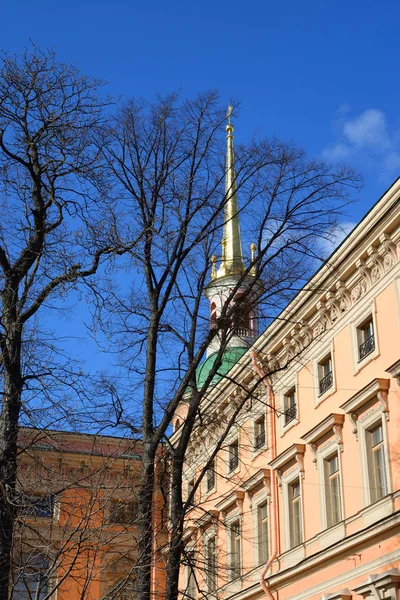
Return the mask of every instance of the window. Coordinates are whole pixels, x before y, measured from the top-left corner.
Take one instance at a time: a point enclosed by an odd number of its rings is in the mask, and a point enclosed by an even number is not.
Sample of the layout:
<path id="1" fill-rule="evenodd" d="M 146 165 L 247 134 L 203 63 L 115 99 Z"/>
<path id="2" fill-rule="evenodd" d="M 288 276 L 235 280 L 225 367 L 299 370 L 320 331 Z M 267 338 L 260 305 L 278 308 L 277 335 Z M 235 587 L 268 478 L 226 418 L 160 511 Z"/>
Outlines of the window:
<path id="1" fill-rule="evenodd" d="M 326 500 L 327 522 L 327 526 L 330 527 L 338 523 L 342 519 L 341 500 L 341 490 L 338 453 L 324 461 L 325 481 Z"/>
<path id="2" fill-rule="evenodd" d="M 289 517 L 290 539 L 290 545 L 292 548 L 298 545 L 302 542 L 301 509 L 301 503 L 300 482 L 299 478 L 289 485 Z"/>
<path id="3" fill-rule="evenodd" d="M 206 577 L 207 587 L 208 591 L 215 591 L 217 586 L 217 555 L 216 540 L 216 536 L 214 535 L 207 540 L 206 549 Z"/>
<path id="4" fill-rule="evenodd" d="M 292 388 L 284 397 L 284 426 L 288 425 L 292 421 L 297 418 L 297 414 L 296 397 L 295 388 Z"/>
<path id="5" fill-rule="evenodd" d="M 258 552 L 259 564 L 267 563 L 268 557 L 268 506 L 267 502 L 266 502 L 258 506 L 257 511 L 258 538 Z"/>
<path id="6" fill-rule="evenodd" d="M 27 516 L 44 517 L 50 518 L 53 516 L 54 502 L 54 496 L 44 496 L 23 494 L 21 501 L 20 513 Z"/>
<path id="7" fill-rule="evenodd" d="M 215 486 L 215 461 L 213 460 L 206 472 L 206 486 L 207 492 L 211 491 Z"/>
<path id="8" fill-rule="evenodd" d="M 242 336 L 252 336 L 250 319 L 251 311 L 251 305 L 248 300 L 249 299 L 244 298 L 242 294 L 237 294 L 234 299 L 233 313 L 232 317 L 233 325 L 233 329 L 237 335 Z"/>
<path id="9" fill-rule="evenodd" d="M 375 340 L 373 322 L 371 315 L 367 320 L 362 323 L 357 329 L 358 355 L 358 360 L 361 361 L 368 355 L 375 350 Z"/>
<path id="10" fill-rule="evenodd" d="M 210 327 L 211 329 L 215 329 L 217 325 L 216 326 L 217 319 L 216 304 L 213 302 L 210 307 Z"/>
<path id="11" fill-rule="evenodd" d="M 194 483 L 195 485 L 194 478 L 187 483 L 187 499 L 189 499 L 189 497 L 191 494 L 194 488 Z M 192 498 L 191 497 L 191 502 L 194 502 L 194 494 Z"/>
<path id="12" fill-rule="evenodd" d="M 126 502 L 118 499 L 116 500 L 111 500 L 110 505 L 110 509 L 109 522 L 115 524 L 131 524 L 135 522 L 137 518 L 137 503 L 133 501 Z"/>
<path id="13" fill-rule="evenodd" d="M 12 600 L 43 600 L 48 594 L 49 590 L 48 575 L 49 565 L 46 559 L 42 556 L 34 556 L 27 554 L 22 557 L 20 569 L 18 569 L 14 579 L 14 584 L 12 596 Z"/>
<path id="14" fill-rule="evenodd" d="M 331 353 L 318 363 L 319 392 L 319 396 L 323 394 L 333 385 L 333 379 L 332 364 Z"/>
<path id="15" fill-rule="evenodd" d="M 266 439 L 265 422 L 265 417 L 263 416 L 256 420 L 255 425 L 255 427 L 254 434 L 255 432 L 254 445 L 255 450 L 257 450 L 265 446 Z"/>
<path id="16" fill-rule="evenodd" d="M 230 550 L 231 554 L 230 567 L 230 579 L 233 580 L 240 577 L 241 569 L 241 557 L 240 524 L 240 520 L 231 523 L 230 534 Z"/>
<path id="17" fill-rule="evenodd" d="M 194 550 L 186 551 L 186 585 L 185 596 L 191 598 L 195 598 L 196 592 L 196 587 L 195 564 L 195 554 Z"/>
<path id="18" fill-rule="evenodd" d="M 374 502 L 380 499 L 387 494 L 387 481 L 386 476 L 385 451 L 382 422 L 381 422 L 366 432 L 367 452 L 369 480 L 371 493 L 371 501 Z"/>
<path id="19" fill-rule="evenodd" d="M 229 456 L 228 460 L 229 472 L 230 472 L 236 469 L 239 463 L 239 447 L 238 440 L 236 440 L 230 444 L 228 450 Z"/>
<path id="20" fill-rule="evenodd" d="M 119 600 L 134 600 L 136 597 L 136 582 L 135 578 L 131 577 L 122 578 L 113 585 L 111 590 L 107 594 L 106 598 L 112 600 L 116 598 Z"/>

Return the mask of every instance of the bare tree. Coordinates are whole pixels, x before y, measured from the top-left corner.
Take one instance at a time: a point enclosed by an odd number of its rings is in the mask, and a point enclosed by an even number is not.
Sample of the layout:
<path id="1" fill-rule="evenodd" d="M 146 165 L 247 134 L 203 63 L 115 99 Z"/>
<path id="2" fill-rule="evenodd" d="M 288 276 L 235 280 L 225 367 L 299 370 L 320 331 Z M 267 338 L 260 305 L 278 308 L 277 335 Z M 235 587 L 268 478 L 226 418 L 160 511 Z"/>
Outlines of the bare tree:
<path id="1" fill-rule="evenodd" d="M 166 444 L 170 476 L 168 493 L 170 526 L 168 542 L 165 549 L 167 580 L 164 598 L 176 600 L 179 589 L 179 571 L 185 543 L 183 536 L 184 517 L 191 507 L 198 487 L 247 401 L 257 391 L 250 385 L 243 388 L 243 396 L 221 431 L 205 467 L 198 476 L 187 499 L 182 499 L 182 473 L 188 445 L 195 425 L 206 424 L 202 406 L 216 380 L 228 375 L 222 369 L 225 354 L 235 336 L 239 336 L 246 305 L 255 312 L 256 303 L 263 312 L 262 324 L 268 323 L 304 283 L 317 263 L 317 242 L 333 229 L 338 214 L 360 183 L 358 176 L 345 166 L 335 167 L 310 159 L 293 144 L 287 144 L 275 139 L 251 142 L 237 147 L 235 166 L 224 164 L 223 136 L 226 116 L 215 92 L 209 92 L 189 102 L 173 95 L 149 105 L 133 100 L 125 103 L 112 123 L 104 153 L 116 179 L 116 186 L 130 217 L 131 239 L 138 240 L 131 254 L 131 267 L 137 272 L 130 292 L 125 294 L 111 285 L 105 288 L 99 318 L 112 343 L 117 342 L 127 374 L 125 400 L 115 397 L 114 407 L 116 424 L 140 431 L 143 442 L 143 462 L 139 493 L 137 600 L 148 600 L 151 595 L 150 575 L 153 556 L 154 521 L 152 517 L 157 451 L 162 443 Z M 216 275 L 215 255 L 226 224 L 237 220 L 238 210 L 232 203 L 238 193 L 242 199 L 240 211 L 244 238 L 255 243 L 252 258 L 240 264 L 227 284 L 221 309 L 211 320 L 202 295 L 209 290 L 209 275 Z M 198 369 L 210 343 L 216 350 L 204 378 L 199 378 Z M 179 435 L 170 443 L 171 423 L 182 405 L 186 408 L 179 424 Z M 228 153 L 234 150 L 229 145 L 233 127 L 228 127 Z"/>
<path id="2" fill-rule="evenodd" d="M 104 263 L 123 250 L 118 234 L 115 203 L 107 197 L 98 140 L 104 120 L 104 111 L 109 103 L 99 95 L 99 82 L 80 74 L 75 67 L 58 63 L 53 52 L 42 52 L 34 46 L 20 57 L 3 55 L 0 70 L 0 204 L 1 210 L 0 243 L 0 361 L 3 377 L 2 403 L 0 425 L 0 599 L 5 600 L 9 595 L 10 562 L 16 515 L 16 465 L 18 428 L 21 417 L 33 423 L 38 410 L 46 408 L 46 399 L 53 401 L 52 408 L 67 412 L 67 407 L 60 401 L 62 382 L 75 386 L 80 378 L 71 362 L 53 363 L 55 347 L 51 335 L 46 339 L 40 315 L 57 305 L 57 298 L 63 299 L 84 280 L 89 280 Z"/>
<path id="3" fill-rule="evenodd" d="M 76 598 L 100 597 L 96 591 L 100 586 L 101 596 L 109 600 L 125 597 L 134 585 L 136 558 L 136 529 L 137 511 L 135 483 L 140 466 L 141 441 L 47 430 L 21 428 L 19 439 L 17 499 L 17 519 L 13 543 L 12 592 L 18 597 L 49 599 L 56 591 L 59 598 Z"/>

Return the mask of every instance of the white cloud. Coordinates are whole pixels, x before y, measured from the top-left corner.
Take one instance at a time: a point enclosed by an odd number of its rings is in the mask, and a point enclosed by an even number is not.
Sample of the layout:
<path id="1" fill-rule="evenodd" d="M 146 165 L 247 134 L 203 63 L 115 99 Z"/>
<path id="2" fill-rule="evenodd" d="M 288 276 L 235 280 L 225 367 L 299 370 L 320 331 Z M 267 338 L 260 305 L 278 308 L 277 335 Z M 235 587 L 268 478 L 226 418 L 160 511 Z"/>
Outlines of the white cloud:
<path id="1" fill-rule="evenodd" d="M 398 152 L 391 152 L 385 157 L 384 161 L 384 165 L 386 169 L 389 173 L 394 174 L 392 173 L 399 174 L 400 172 L 400 153 Z"/>
<path id="2" fill-rule="evenodd" d="M 374 146 L 383 149 L 390 147 L 390 142 L 387 129 L 386 118 L 382 111 L 375 109 L 367 109 L 356 118 L 345 121 L 343 129 L 343 134 L 349 143 L 357 147 Z"/>
<path id="3" fill-rule="evenodd" d="M 333 123 L 333 127 L 336 140 L 332 143 L 326 146 L 322 153 L 323 157 L 328 161 L 336 162 L 347 161 L 354 163 L 356 167 L 371 168 L 378 171 L 379 176 L 383 179 L 400 174 L 400 139 L 399 132 L 388 125 L 388 119 L 383 110 L 375 108 L 369 108 L 354 116 L 350 116 L 350 107 L 346 104 L 342 104 L 337 111 Z"/>

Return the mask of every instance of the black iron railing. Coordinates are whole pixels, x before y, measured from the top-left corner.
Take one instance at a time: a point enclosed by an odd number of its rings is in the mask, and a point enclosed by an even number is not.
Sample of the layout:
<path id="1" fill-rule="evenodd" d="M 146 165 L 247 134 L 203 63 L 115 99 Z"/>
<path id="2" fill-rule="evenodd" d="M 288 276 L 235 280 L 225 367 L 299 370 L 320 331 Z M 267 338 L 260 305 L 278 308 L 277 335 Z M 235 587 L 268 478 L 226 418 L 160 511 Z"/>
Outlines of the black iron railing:
<path id="1" fill-rule="evenodd" d="M 239 463 L 239 459 L 238 455 L 234 454 L 232 454 L 229 459 L 229 471 L 233 471 L 237 467 Z"/>
<path id="2" fill-rule="evenodd" d="M 297 415 L 297 408 L 295 404 L 286 409 L 285 413 L 285 426 L 293 420 L 296 419 Z"/>
<path id="3" fill-rule="evenodd" d="M 329 389 L 333 384 L 333 374 L 334 373 L 330 372 L 322 378 L 319 382 L 319 392 L 321 396 L 327 389 Z"/>
<path id="4" fill-rule="evenodd" d="M 375 350 L 375 342 L 374 335 L 372 335 L 359 346 L 359 359 L 360 361 L 369 354 Z"/>
<path id="5" fill-rule="evenodd" d="M 255 437 L 255 449 L 259 449 L 263 447 L 265 444 L 266 435 L 265 437 L 265 431 L 260 433 Z"/>

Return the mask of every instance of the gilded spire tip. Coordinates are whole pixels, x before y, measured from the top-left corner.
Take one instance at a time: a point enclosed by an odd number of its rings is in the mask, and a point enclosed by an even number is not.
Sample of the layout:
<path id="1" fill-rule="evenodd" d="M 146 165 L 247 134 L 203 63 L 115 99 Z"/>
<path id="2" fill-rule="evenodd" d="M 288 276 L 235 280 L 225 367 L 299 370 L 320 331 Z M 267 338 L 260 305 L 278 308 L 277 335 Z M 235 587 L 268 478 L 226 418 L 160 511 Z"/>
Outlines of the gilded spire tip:
<path id="1" fill-rule="evenodd" d="M 233 126 L 231 123 L 231 117 L 233 110 L 233 106 L 229 104 L 226 117 L 228 121 L 227 126 L 226 124 L 226 129 L 228 133 L 232 133 L 234 130 Z"/>

